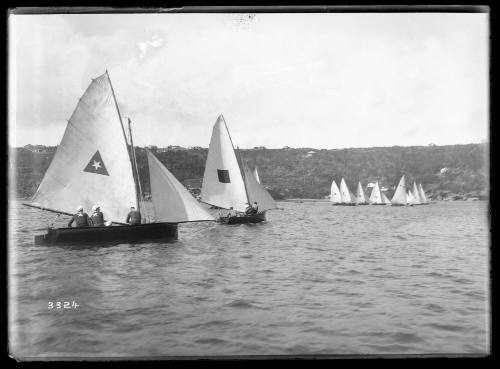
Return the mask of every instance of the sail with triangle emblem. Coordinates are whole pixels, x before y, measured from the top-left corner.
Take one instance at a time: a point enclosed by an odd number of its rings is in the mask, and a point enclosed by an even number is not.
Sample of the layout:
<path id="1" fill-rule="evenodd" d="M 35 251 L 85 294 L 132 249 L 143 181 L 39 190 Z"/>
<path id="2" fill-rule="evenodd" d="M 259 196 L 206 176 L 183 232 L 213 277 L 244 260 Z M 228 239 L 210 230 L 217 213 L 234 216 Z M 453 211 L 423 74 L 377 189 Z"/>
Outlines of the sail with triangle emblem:
<path id="1" fill-rule="evenodd" d="M 86 172 L 109 176 L 109 174 L 106 168 L 99 152 L 100 151 L 96 151 L 83 171 Z"/>

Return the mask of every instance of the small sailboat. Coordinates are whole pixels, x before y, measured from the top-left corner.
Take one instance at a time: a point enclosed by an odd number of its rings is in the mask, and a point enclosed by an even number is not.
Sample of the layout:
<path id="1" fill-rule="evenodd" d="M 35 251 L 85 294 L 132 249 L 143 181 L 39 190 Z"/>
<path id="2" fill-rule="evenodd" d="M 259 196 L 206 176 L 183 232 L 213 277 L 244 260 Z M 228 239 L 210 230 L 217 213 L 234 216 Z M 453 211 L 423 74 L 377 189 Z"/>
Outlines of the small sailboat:
<path id="1" fill-rule="evenodd" d="M 365 197 L 362 186 L 360 182 L 358 182 L 357 190 L 355 198 L 355 201 L 357 205 L 366 205 L 368 204 Z"/>
<path id="2" fill-rule="evenodd" d="M 420 183 L 418 187 L 419 194 L 420 196 L 421 204 L 424 205 L 428 205 L 429 203 L 429 202 L 427 198 L 423 189 L 423 187 L 421 183 Z"/>
<path id="3" fill-rule="evenodd" d="M 406 191 L 405 176 L 403 175 L 400 180 L 392 199 L 391 200 L 391 205 L 396 206 L 403 206 L 407 204 L 408 204 L 407 196 Z"/>
<path id="4" fill-rule="evenodd" d="M 416 205 L 416 200 L 413 195 L 411 191 L 409 190 L 408 189 L 407 196 L 407 204 L 411 206 Z"/>
<path id="5" fill-rule="evenodd" d="M 342 202 L 340 191 L 335 181 L 336 180 L 333 180 L 331 185 L 331 189 L 330 200 L 333 204 L 334 205 L 340 205 Z"/>
<path id="6" fill-rule="evenodd" d="M 340 187 L 341 205 L 349 206 L 353 206 L 357 204 L 354 201 L 354 197 L 351 196 L 351 192 L 350 192 L 344 179 L 343 177 L 341 180 Z"/>
<path id="7" fill-rule="evenodd" d="M 260 180 L 257 168 L 256 166 L 253 171 L 253 173 L 254 177 L 259 184 L 261 183 Z"/>
<path id="8" fill-rule="evenodd" d="M 35 244 L 44 244 L 107 241 L 141 242 L 159 239 L 178 239 L 178 223 L 205 220 L 215 220 L 212 216 L 202 208 L 183 186 L 175 178 L 152 154 L 148 152 L 148 160 L 155 217 L 154 222 L 144 222 L 145 216 L 143 211 L 143 224 L 129 225 L 124 223 L 131 205 L 141 210 L 141 193 L 132 140 L 129 145 L 126 138 L 121 116 L 107 70 L 103 75 L 94 79 L 80 99 L 69 121 L 59 146 L 31 202 L 22 205 L 71 216 L 78 205 L 88 211 L 94 204 L 99 204 L 108 226 L 55 228 L 49 227 L 46 234 L 35 236 Z"/>
<path id="9" fill-rule="evenodd" d="M 385 205 L 391 205 L 391 202 L 387 197 L 384 192 L 381 191 L 382 200 Z"/>
<path id="10" fill-rule="evenodd" d="M 228 224 L 257 223 L 266 220 L 266 211 L 277 207 L 273 198 L 262 186 L 243 160 L 241 160 L 241 168 L 238 162 L 233 144 L 224 118 L 221 114 L 214 125 L 208 152 L 201 192 L 201 202 L 224 209 L 232 209 L 240 213 L 244 213 L 246 209 L 245 204 L 251 204 L 257 201 L 259 212 L 254 215 L 233 215 L 226 217 L 220 217 L 217 221 Z"/>
<path id="11" fill-rule="evenodd" d="M 419 192 L 418 188 L 415 182 L 414 181 L 411 192 L 413 199 L 413 205 L 421 205 L 422 203 Z"/>
<path id="12" fill-rule="evenodd" d="M 383 201 L 382 195 L 380 189 L 378 181 L 375 184 L 375 185 L 372 190 L 369 200 L 370 205 L 386 205 Z"/>

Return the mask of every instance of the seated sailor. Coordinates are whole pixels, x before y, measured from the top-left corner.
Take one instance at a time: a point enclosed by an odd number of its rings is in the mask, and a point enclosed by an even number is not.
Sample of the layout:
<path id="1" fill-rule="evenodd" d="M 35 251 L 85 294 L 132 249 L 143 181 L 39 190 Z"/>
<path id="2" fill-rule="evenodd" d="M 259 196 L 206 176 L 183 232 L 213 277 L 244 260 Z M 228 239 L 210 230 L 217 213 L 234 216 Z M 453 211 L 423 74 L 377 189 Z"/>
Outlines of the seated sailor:
<path id="1" fill-rule="evenodd" d="M 137 210 L 136 210 L 134 206 L 132 206 L 130 207 L 130 211 L 128 214 L 125 222 L 131 225 L 136 225 L 141 224 L 141 213 Z"/>
<path id="2" fill-rule="evenodd" d="M 255 201 L 252 206 L 252 207 L 254 210 L 255 214 L 259 213 L 258 212 L 258 206 L 256 201 Z"/>
<path id="3" fill-rule="evenodd" d="M 76 214 L 74 214 L 68 224 L 68 227 L 72 227 L 73 222 L 75 222 L 77 228 L 78 227 L 87 227 L 92 225 L 92 222 L 87 213 L 84 212 L 82 206 L 78 206 Z"/>
<path id="4" fill-rule="evenodd" d="M 250 216 L 256 214 L 256 212 L 254 208 L 247 203 L 246 204 L 245 215 Z"/>
<path id="5" fill-rule="evenodd" d="M 100 210 L 100 206 L 98 205 L 94 205 L 92 208 L 93 213 L 92 214 L 90 217 L 91 220 L 93 224 L 93 226 L 104 226 L 104 218 L 103 214 Z"/>

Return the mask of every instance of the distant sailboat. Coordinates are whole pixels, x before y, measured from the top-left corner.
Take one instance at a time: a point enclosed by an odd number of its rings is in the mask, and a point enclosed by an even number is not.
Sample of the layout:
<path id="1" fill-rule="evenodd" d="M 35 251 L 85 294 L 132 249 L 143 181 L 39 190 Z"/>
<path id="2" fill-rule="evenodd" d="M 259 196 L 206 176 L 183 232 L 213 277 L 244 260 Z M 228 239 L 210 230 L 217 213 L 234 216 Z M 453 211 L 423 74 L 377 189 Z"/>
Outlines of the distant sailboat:
<path id="1" fill-rule="evenodd" d="M 423 205 L 428 205 L 429 203 L 428 199 L 427 198 L 423 189 L 422 183 L 421 185 L 420 183 L 418 189 L 419 193 L 421 202 Z"/>
<path id="2" fill-rule="evenodd" d="M 260 180 L 259 175 L 257 169 L 257 167 L 255 167 L 253 171 L 253 175 L 257 182 L 260 183 Z"/>
<path id="3" fill-rule="evenodd" d="M 387 205 L 391 205 L 391 202 L 387 197 L 384 192 L 381 192 L 382 199 L 383 203 Z"/>
<path id="4" fill-rule="evenodd" d="M 368 204 L 365 197 L 362 186 L 360 182 L 358 182 L 357 190 L 355 198 L 355 201 L 357 205 L 366 205 Z"/>
<path id="5" fill-rule="evenodd" d="M 69 121 L 62 139 L 52 160 L 30 204 L 24 205 L 60 214 L 73 215 L 76 208 L 81 205 L 88 212 L 94 204 L 98 204 L 103 212 L 106 222 L 115 225 L 107 226 L 55 228 L 49 227 L 46 234 L 35 236 L 35 244 L 43 244 L 106 241 L 145 241 L 161 238 L 177 238 L 177 223 L 204 220 L 214 220 L 162 164 L 148 152 L 148 161 L 151 180 L 153 204 L 155 212 L 155 222 L 132 225 L 124 224 L 131 204 L 140 210 L 141 202 L 140 184 L 135 161 L 133 144 L 127 142 L 121 116 L 108 73 L 94 79 L 80 99 Z"/>
<path id="6" fill-rule="evenodd" d="M 380 189 L 378 181 L 377 183 L 376 181 L 375 185 L 372 190 L 369 200 L 370 205 L 385 205 L 385 203 L 383 201 L 382 195 Z"/>
<path id="7" fill-rule="evenodd" d="M 351 194 L 343 177 L 341 180 L 340 186 L 341 204 L 344 205 L 356 205 L 352 196 L 351 198 Z"/>
<path id="8" fill-rule="evenodd" d="M 407 204 L 408 204 L 406 190 L 405 180 L 405 176 L 403 175 L 400 180 L 392 199 L 391 200 L 391 205 L 396 206 L 403 206 Z"/>
<path id="9" fill-rule="evenodd" d="M 415 205 L 416 203 L 416 201 L 413 195 L 409 189 L 407 192 L 407 204 L 411 206 Z"/>
<path id="10" fill-rule="evenodd" d="M 419 192 L 418 188 L 415 182 L 413 184 L 411 193 L 413 198 L 413 205 L 421 205 L 422 203 Z"/>
<path id="11" fill-rule="evenodd" d="M 331 189 L 330 200 L 333 204 L 334 205 L 340 205 L 342 202 L 340 191 L 335 181 L 336 180 L 333 180 L 331 185 Z"/>
<path id="12" fill-rule="evenodd" d="M 245 163 L 241 160 L 242 168 L 240 169 L 233 145 L 224 117 L 220 114 L 213 128 L 201 190 L 201 201 L 220 208 L 235 210 L 242 213 L 246 210 L 245 204 L 258 203 L 259 212 L 255 215 L 235 216 L 220 218 L 219 221 L 230 224 L 243 223 L 256 223 L 266 220 L 265 214 L 267 210 L 277 208 L 276 203 L 270 195 L 261 185 Z"/>

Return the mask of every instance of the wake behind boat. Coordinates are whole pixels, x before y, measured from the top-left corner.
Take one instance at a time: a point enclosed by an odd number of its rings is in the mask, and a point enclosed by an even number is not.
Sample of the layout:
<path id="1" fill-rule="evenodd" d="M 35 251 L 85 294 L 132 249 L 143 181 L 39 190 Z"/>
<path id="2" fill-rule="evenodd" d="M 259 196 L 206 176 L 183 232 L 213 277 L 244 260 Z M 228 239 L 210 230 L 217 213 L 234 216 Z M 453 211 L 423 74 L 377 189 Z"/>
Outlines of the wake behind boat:
<path id="1" fill-rule="evenodd" d="M 35 244 L 46 244 L 76 242 L 117 241 L 129 241 L 140 242 L 158 239 L 178 239 L 178 223 L 194 221 L 215 220 L 198 203 L 153 154 L 148 151 L 148 164 L 150 173 L 154 220 L 146 223 L 133 225 L 125 224 L 130 205 L 135 205 L 136 209 L 141 210 L 141 190 L 130 127 L 130 146 L 127 141 L 121 116 L 107 70 L 103 75 L 93 80 L 79 101 L 68 123 L 64 135 L 51 163 L 36 192 L 31 203 L 24 205 L 60 214 L 73 215 L 74 209 L 81 206 L 85 209 L 89 209 L 96 204 L 102 209 L 106 223 L 110 226 L 67 228 L 48 228 L 47 234 L 35 236 Z"/>
<path id="2" fill-rule="evenodd" d="M 224 117 L 220 115 L 214 125 L 208 152 L 201 192 L 201 201 L 210 205 L 223 209 L 229 210 L 228 214 L 219 217 L 218 221 L 227 224 L 256 223 L 266 220 L 266 211 L 277 207 L 272 197 L 262 186 L 259 182 L 257 171 L 252 172 L 240 156 L 241 168 L 238 162 L 235 151 Z M 247 210 L 246 204 L 250 205 L 256 202 L 258 206 L 258 214 L 244 214 Z"/>

